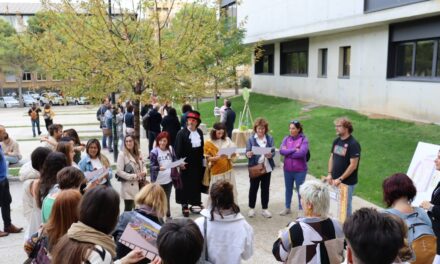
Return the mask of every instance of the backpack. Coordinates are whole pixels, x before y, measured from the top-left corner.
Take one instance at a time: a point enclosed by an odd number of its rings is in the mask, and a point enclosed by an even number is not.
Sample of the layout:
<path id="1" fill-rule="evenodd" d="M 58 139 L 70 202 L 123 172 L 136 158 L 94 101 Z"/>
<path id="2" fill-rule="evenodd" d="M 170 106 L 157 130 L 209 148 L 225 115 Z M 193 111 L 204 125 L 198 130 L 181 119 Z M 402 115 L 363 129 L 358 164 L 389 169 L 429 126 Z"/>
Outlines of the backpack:
<path id="1" fill-rule="evenodd" d="M 436 250 L 437 242 L 436 237 L 432 229 L 419 215 L 425 213 L 422 208 L 414 208 L 415 212 L 411 214 L 407 215 L 400 212 L 395 209 L 387 209 L 387 212 L 394 214 L 398 216 L 404 220 L 408 228 L 408 242 L 410 246 L 415 253 L 416 259 L 413 263 L 421 264 L 422 263 L 432 263 L 436 254 Z"/>
<path id="2" fill-rule="evenodd" d="M 32 120 L 36 120 L 38 116 L 37 111 L 32 109 L 31 108 L 31 112 L 30 115 Z"/>

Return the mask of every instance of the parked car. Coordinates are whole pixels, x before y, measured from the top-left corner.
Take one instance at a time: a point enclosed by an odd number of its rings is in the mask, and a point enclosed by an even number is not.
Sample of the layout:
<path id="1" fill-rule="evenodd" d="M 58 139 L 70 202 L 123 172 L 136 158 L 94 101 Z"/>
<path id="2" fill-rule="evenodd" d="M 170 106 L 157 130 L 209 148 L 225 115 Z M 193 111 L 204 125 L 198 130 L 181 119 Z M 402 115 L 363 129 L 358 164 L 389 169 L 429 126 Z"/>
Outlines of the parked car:
<path id="1" fill-rule="evenodd" d="M 42 93 L 40 96 L 40 103 L 42 106 L 46 104 L 53 105 L 59 105 L 63 104 L 64 100 L 62 96 L 61 96 L 56 93 L 50 92 L 46 92 L 48 93 Z"/>
<path id="2" fill-rule="evenodd" d="M 19 107 L 19 102 L 14 98 L 10 96 L 3 96 L 5 97 L 0 97 L 0 107 L 6 108 L 15 107 Z"/>
<path id="3" fill-rule="evenodd" d="M 25 95 L 30 96 L 36 100 L 39 100 L 40 99 L 40 95 L 37 93 L 33 91 L 27 91 L 23 93 L 23 97 Z"/>
<path id="4" fill-rule="evenodd" d="M 24 106 L 32 106 L 33 103 L 37 103 L 37 100 L 32 97 L 32 96 L 25 94 L 22 96 L 23 100 Z"/>
<path id="5" fill-rule="evenodd" d="M 66 97 L 66 101 L 67 105 L 71 104 L 78 105 L 83 105 L 90 104 L 90 103 L 87 97 L 68 97 L 70 96 Z"/>

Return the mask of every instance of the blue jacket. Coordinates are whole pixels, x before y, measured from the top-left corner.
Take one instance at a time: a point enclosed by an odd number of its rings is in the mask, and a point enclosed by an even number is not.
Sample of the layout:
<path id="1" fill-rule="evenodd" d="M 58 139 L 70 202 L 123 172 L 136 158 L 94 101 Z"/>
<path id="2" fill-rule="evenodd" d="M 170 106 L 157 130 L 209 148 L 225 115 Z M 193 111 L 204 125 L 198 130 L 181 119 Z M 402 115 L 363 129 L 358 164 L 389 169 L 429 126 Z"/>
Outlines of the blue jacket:
<path id="1" fill-rule="evenodd" d="M 84 172 L 90 172 L 94 170 L 94 169 L 92 165 L 90 156 L 87 153 L 86 156 L 83 158 L 81 160 L 78 164 L 79 168 Z M 112 170 L 110 166 L 109 169 L 109 181 L 112 177 Z M 107 182 L 109 182 L 108 180 Z"/>
<path id="2" fill-rule="evenodd" d="M 2 181 L 7 178 L 8 165 L 2 149 L 0 145 L 0 181 Z"/>
<path id="3" fill-rule="evenodd" d="M 274 169 L 275 165 L 273 158 L 275 156 L 275 152 L 274 143 L 273 137 L 268 134 L 266 134 L 267 147 L 271 147 L 272 149 L 272 158 L 268 159 L 270 166 L 271 164 L 272 169 Z M 259 146 L 255 138 L 255 133 L 252 133 L 249 139 L 248 140 L 246 147 L 246 152 L 248 152 L 252 150 L 252 146 Z M 248 160 L 248 167 L 250 167 L 254 166 L 258 164 L 258 161 L 261 155 L 254 155 L 249 159 Z"/>

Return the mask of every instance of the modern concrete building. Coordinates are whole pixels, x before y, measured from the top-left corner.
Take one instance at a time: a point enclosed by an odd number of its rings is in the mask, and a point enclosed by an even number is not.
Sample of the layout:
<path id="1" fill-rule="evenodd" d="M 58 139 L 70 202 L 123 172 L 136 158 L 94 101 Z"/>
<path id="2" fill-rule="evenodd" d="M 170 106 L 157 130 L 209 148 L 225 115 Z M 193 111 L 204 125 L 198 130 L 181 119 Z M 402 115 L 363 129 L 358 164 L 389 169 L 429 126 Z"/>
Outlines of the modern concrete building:
<path id="1" fill-rule="evenodd" d="M 246 26 L 247 32 L 246 43 L 262 43 L 265 51 L 263 56 L 254 66 L 252 72 L 252 89 L 259 93 L 286 97 L 365 112 L 382 114 L 406 119 L 440 123 L 440 0 L 434 0 L 243 0 L 236 11 L 238 21 L 247 20 Z M 234 1 L 223 0 L 223 7 L 234 5 Z"/>

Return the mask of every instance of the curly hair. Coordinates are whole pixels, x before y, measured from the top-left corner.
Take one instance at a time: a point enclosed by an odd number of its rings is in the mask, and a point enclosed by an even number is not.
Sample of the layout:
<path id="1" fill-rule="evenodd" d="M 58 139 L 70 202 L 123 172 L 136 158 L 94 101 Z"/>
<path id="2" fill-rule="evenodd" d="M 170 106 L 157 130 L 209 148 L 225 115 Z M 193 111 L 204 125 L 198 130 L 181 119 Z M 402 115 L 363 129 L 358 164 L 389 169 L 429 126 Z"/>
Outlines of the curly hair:
<path id="1" fill-rule="evenodd" d="M 224 218 L 221 211 L 226 209 L 230 209 L 236 214 L 240 213 L 240 208 L 234 201 L 233 185 L 227 181 L 221 180 L 213 184 L 210 191 L 211 205 L 212 208 L 210 213 L 212 222 L 214 219 L 214 213 L 216 212 L 223 218 Z"/>

